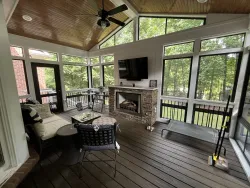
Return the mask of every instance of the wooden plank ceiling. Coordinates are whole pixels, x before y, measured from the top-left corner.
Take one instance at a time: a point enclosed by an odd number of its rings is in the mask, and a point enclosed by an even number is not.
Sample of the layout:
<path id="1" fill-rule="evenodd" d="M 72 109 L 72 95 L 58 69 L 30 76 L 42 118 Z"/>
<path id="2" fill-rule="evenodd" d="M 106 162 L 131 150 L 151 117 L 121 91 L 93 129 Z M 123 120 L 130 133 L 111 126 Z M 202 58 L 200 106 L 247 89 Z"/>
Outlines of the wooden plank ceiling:
<path id="1" fill-rule="evenodd" d="M 76 14 L 97 14 L 97 10 L 89 3 L 90 0 L 20 0 L 8 24 L 8 31 L 10 33 L 27 37 L 58 44 L 68 46 L 85 50 L 89 50 L 116 28 L 118 28 L 116 24 L 111 23 L 110 27 L 104 29 L 100 28 L 97 24 L 98 17 L 92 16 L 85 16 L 77 17 Z M 119 20 L 124 21 L 129 18 L 123 13 L 119 13 L 113 17 Z M 105 10 L 110 10 L 116 7 L 108 0 L 105 0 Z M 33 19 L 30 23 L 22 19 L 22 15 L 29 15 Z M 101 6 L 101 0 L 96 0 L 100 8 Z"/>
<path id="2" fill-rule="evenodd" d="M 140 13 L 157 13 L 162 14 L 160 13 L 175 14 L 196 14 L 219 13 L 234 13 L 241 14 L 250 13 L 250 4 L 249 0 L 209 0 L 205 3 L 198 3 L 197 0 L 128 0 L 135 9 Z"/>

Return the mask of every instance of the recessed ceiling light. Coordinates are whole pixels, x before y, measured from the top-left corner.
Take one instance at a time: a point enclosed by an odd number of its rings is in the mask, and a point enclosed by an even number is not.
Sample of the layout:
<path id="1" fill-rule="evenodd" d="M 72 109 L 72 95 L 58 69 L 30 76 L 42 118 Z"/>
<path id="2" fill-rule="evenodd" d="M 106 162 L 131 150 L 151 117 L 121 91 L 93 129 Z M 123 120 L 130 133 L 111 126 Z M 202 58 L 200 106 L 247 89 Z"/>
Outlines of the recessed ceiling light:
<path id="1" fill-rule="evenodd" d="M 27 15 L 23 15 L 22 18 L 26 21 L 30 21 L 28 22 L 32 21 L 32 18 L 31 17 Z"/>
<path id="2" fill-rule="evenodd" d="M 196 0 L 200 3 L 206 3 L 208 1 L 206 0 Z"/>

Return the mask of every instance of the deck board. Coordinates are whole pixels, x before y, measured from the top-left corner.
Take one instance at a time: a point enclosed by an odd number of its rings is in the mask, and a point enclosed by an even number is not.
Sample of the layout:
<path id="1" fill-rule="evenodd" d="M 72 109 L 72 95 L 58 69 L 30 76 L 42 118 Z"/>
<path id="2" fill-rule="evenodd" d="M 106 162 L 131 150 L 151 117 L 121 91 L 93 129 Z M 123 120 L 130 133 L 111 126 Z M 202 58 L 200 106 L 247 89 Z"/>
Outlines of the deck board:
<path id="1" fill-rule="evenodd" d="M 184 188 L 196 187 L 200 188 L 215 187 L 227 187 L 231 188 L 244 187 L 249 187 L 249 183 L 229 141 L 225 139 L 224 145 L 227 149 L 227 155 L 229 162 L 229 172 L 225 172 L 213 167 L 207 165 L 207 159 L 213 150 L 214 146 L 210 144 L 197 141 L 178 134 L 167 137 L 161 137 L 160 133 L 165 124 L 156 122 L 154 132 L 148 132 L 143 125 L 119 119 L 121 132 L 117 133 L 117 140 L 121 147 L 117 160 L 117 174 L 114 178 L 114 161 L 107 161 L 115 158 L 113 151 L 94 151 L 89 154 L 82 164 L 71 166 L 62 166 L 56 162 L 60 155 L 60 151 L 57 150 L 51 153 L 44 159 L 37 166 L 26 178 L 19 187 L 31 188 L 54 187 L 76 188 L 80 187 L 87 188 L 149 188 L 177 187 Z M 73 110 L 58 115 L 71 122 L 70 117 L 80 112 Z M 80 169 L 82 177 L 78 177 Z"/>

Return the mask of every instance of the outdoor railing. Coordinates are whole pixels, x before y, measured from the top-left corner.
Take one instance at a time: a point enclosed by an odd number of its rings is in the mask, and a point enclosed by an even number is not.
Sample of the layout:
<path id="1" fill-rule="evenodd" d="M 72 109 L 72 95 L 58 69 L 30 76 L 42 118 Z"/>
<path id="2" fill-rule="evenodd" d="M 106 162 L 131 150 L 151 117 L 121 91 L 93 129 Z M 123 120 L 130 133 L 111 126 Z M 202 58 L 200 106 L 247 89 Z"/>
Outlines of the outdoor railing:
<path id="1" fill-rule="evenodd" d="M 226 107 L 226 104 L 218 103 L 214 103 L 209 104 L 194 104 L 193 117 L 193 121 L 192 123 L 202 126 L 218 129 L 220 129 L 222 124 L 223 119 L 223 115 Z M 231 119 L 232 114 L 232 110 L 233 106 L 231 105 L 230 105 L 227 112 L 226 113 L 227 120 L 230 121 Z"/>
<path id="2" fill-rule="evenodd" d="M 161 102 L 161 118 L 177 120 L 178 121 L 186 122 L 187 105 L 187 101 L 176 101 L 168 99 L 162 99 Z"/>
<path id="3" fill-rule="evenodd" d="M 74 91 L 67 91 L 66 96 L 66 104 L 68 109 L 76 108 L 76 104 L 80 102 L 84 105 L 82 106 L 86 105 L 87 106 L 89 102 L 89 97 L 86 91 L 87 90 L 78 90 Z"/>

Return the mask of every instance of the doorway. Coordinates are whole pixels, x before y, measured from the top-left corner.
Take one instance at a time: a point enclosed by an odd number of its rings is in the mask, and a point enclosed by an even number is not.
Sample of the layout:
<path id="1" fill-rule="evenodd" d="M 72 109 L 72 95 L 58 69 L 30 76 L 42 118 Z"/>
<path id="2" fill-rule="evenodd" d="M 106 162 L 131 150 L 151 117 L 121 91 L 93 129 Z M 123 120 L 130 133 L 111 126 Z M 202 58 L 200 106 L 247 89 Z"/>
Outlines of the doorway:
<path id="1" fill-rule="evenodd" d="M 63 110 L 62 96 L 61 89 L 61 85 L 60 74 L 59 65 L 51 64 L 35 63 L 31 63 L 35 90 L 36 95 L 36 99 L 42 104 L 49 104 L 52 112 L 62 112 Z"/>

